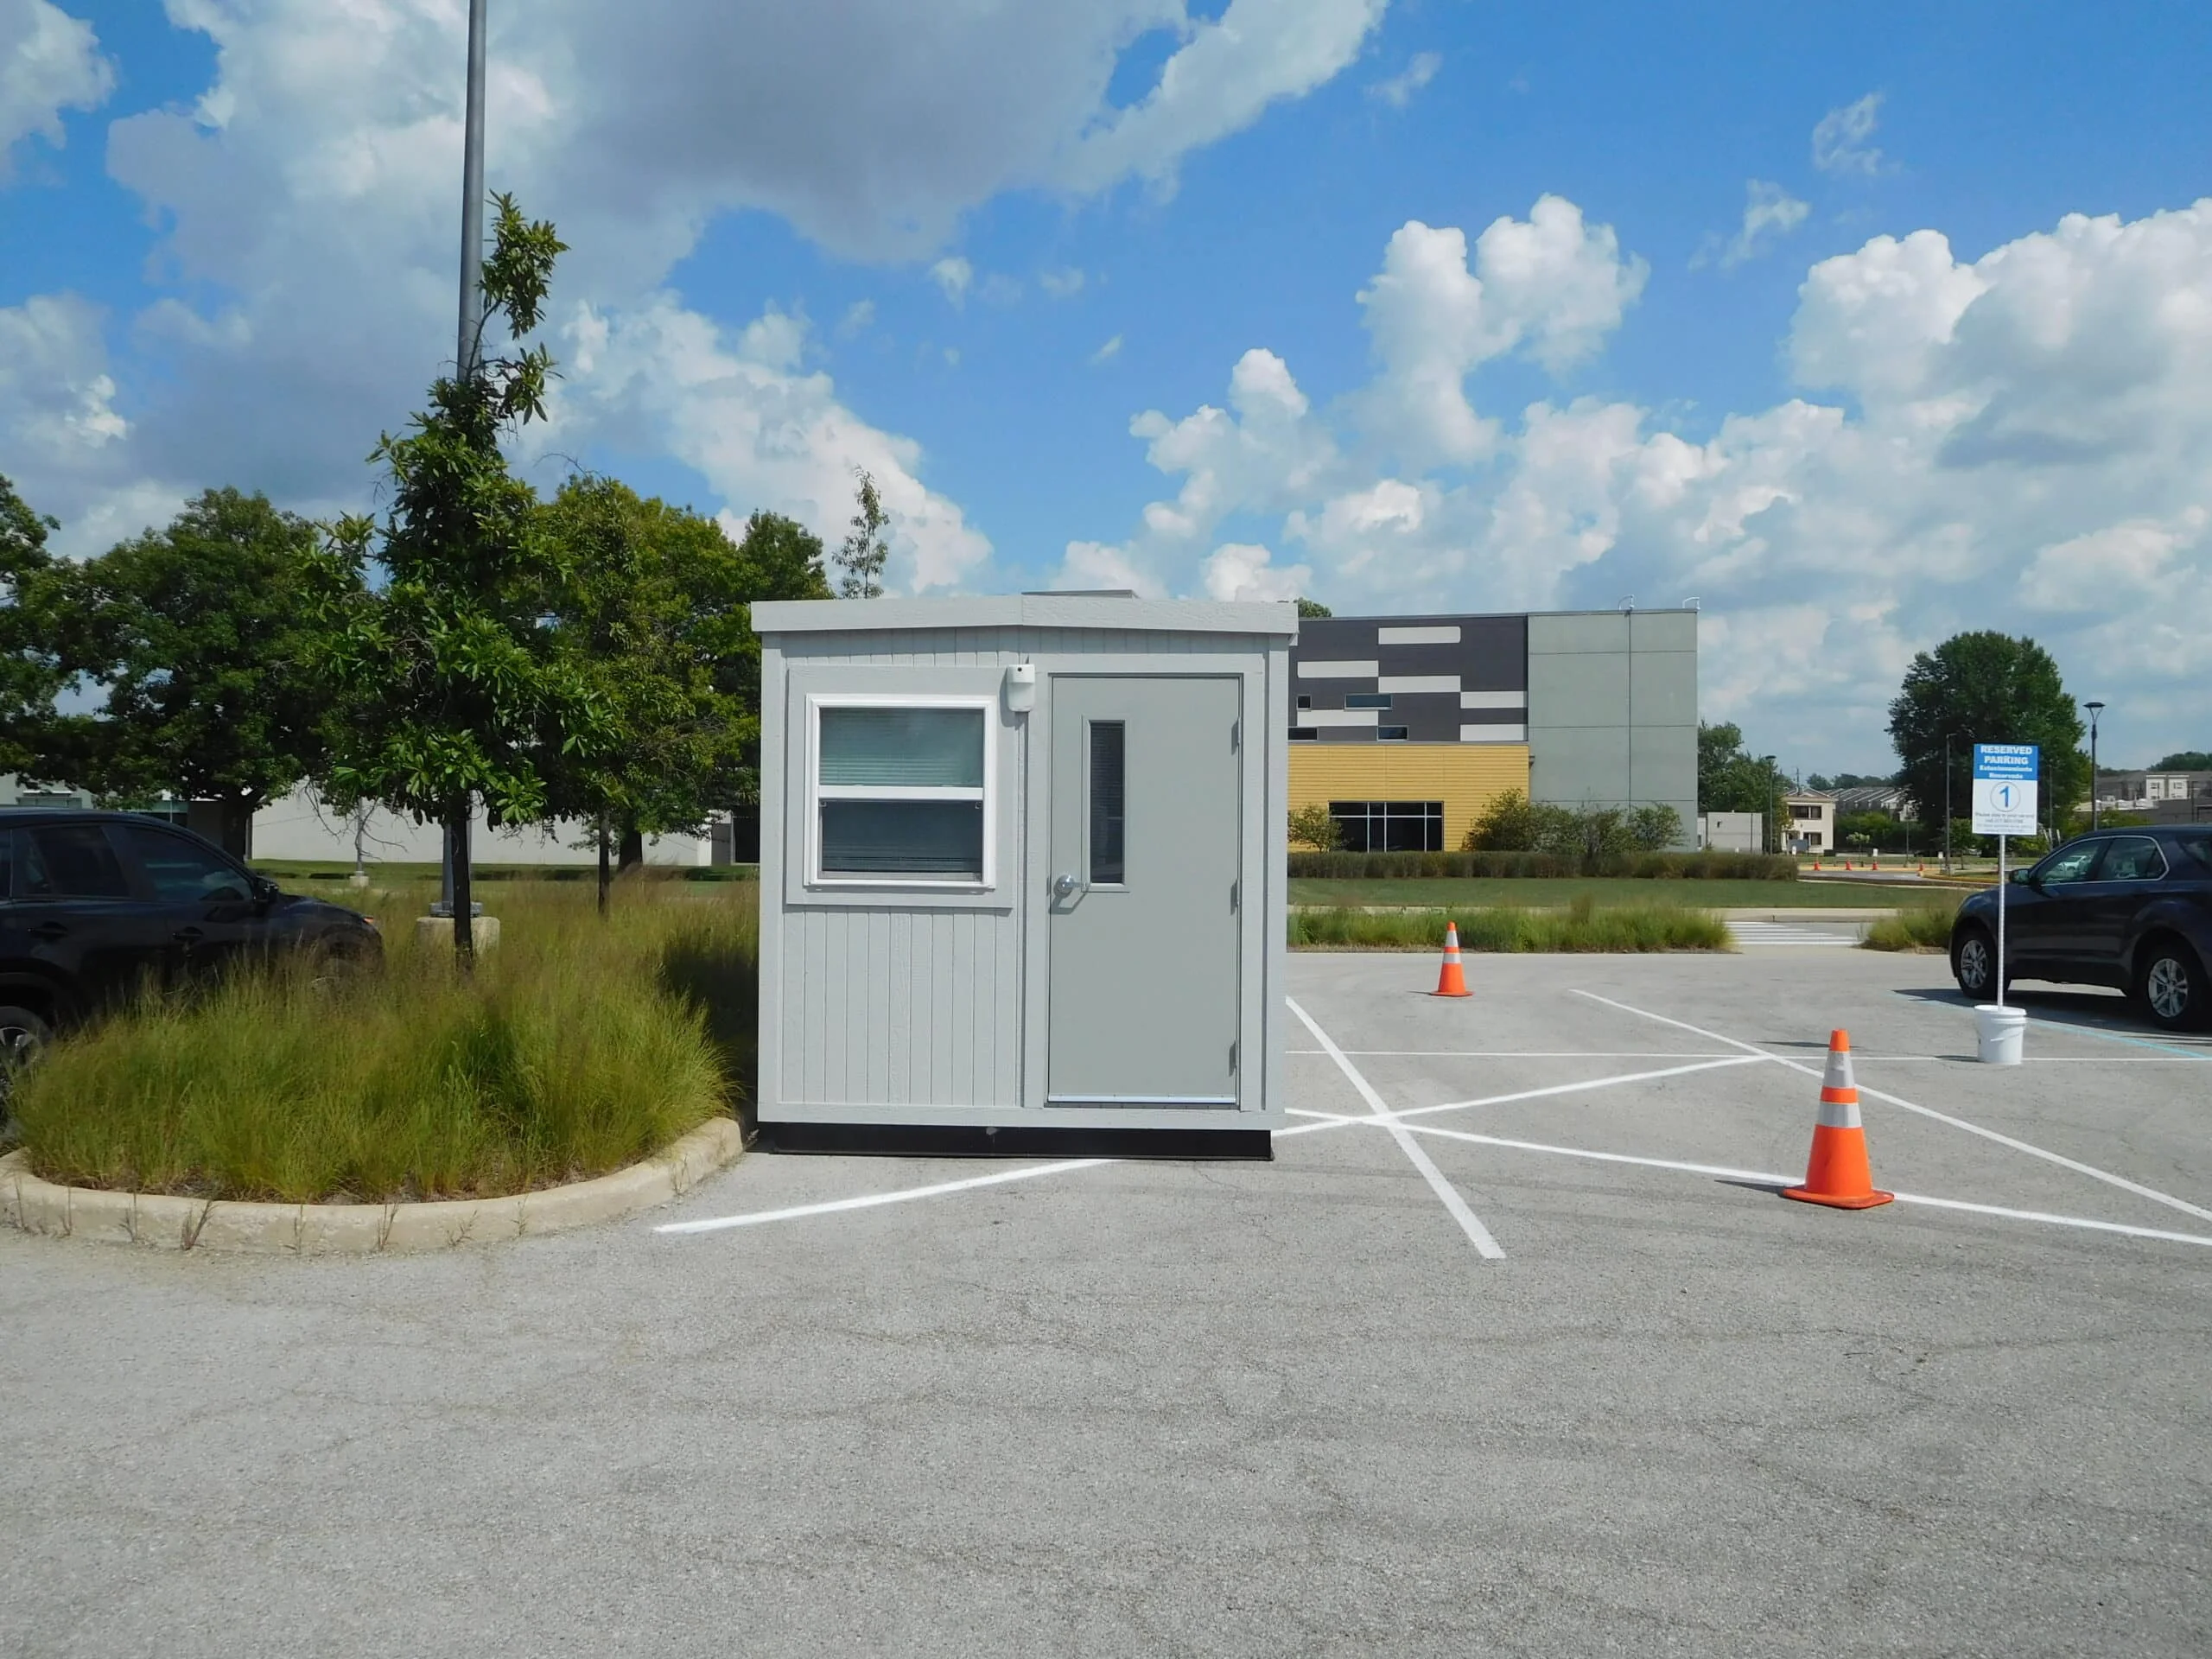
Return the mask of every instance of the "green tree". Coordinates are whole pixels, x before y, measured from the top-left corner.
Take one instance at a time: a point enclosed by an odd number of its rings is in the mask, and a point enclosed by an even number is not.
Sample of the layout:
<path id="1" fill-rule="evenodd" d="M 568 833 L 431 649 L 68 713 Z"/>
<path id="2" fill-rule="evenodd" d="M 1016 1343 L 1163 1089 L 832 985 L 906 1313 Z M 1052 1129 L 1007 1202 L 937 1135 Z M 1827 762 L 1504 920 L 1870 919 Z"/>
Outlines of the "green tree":
<path id="1" fill-rule="evenodd" d="M 619 843 L 623 868 L 642 861 L 644 834 L 701 830 L 714 810 L 757 797 L 760 649 L 748 621 L 754 599 L 828 597 L 819 540 L 779 515 L 755 513 L 741 543 L 733 543 L 716 521 L 637 494 L 614 480 L 573 479 L 545 510 L 548 534 L 560 550 L 561 588 L 549 618 L 557 642 L 593 687 L 593 699 L 616 736 L 606 747 L 568 752 L 549 762 L 548 817 L 581 817 L 593 823 L 599 855 L 601 909 L 607 902 L 610 842 Z"/>
<path id="2" fill-rule="evenodd" d="M 1330 813 L 1325 804 L 1316 803 L 1291 809 L 1288 813 L 1287 833 L 1289 840 L 1319 851 L 1332 851 L 1341 847 L 1344 836 L 1343 827 Z"/>
<path id="3" fill-rule="evenodd" d="M 1627 818 L 1627 834 L 1635 849 L 1641 851 L 1660 851 L 1676 845 L 1684 839 L 1684 827 L 1680 811 L 1670 804 L 1651 804 L 1632 809 Z"/>
<path id="4" fill-rule="evenodd" d="M 2212 771 L 2212 754 L 2201 751 L 2179 751 L 2168 754 L 2146 770 L 2159 772 L 2177 771 Z M 4 487 L 4 480 L 0 480 L 0 487 Z"/>
<path id="5" fill-rule="evenodd" d="M 872 598 L 882 595 L 881 576 L 887 565 L 889 549 L 886 533 L 889 521 L 871 474 L 860 469 L 855 512 L 850 531 L 834 558 L 842 573 L 837 596 L 844 598 Z"/>
<path id="6" fill-rule="evenodd" d="M 2081 750 L 2085 728 L 2050 654 L 2031 640 L 1985 631 L 1961 633 L 1916 657 L 1890 709 L 1889 730 L 1902 762 L 1900 780 L 1924 819 L 1940 823 L 1944 811 L 1948 736 L 1951 810 L 1958 813 L 1971 802 L 1971 759 L 1974 743 L 2031 743 L 2041 746 L 2043 806 L 2062 814 L 2085 798 L 2088 779 L 2088 758 Z"/>
<path id="7" fill-rule="evenodd" d="M 1316 619 L 1331 617 L 1332 613 L 1331 607 L 1319 601 L 1300 595 L 1295 601 L 1298 614 L 1300 619 Z"/>
<path id="8" fill-rule="evenodd" d="M 21 773 L 41 781 L 62 781 L 47 771 L 51 757 L 48 728 L 54 696 L 70 677 L 56 649 L 54 620 L 49 608 L 57 563 L 46 546 L 48 533 L 60 526 L 54 518 L 34 512 L 17 493 L 10 480 L 0 474 L 0 771 Z"/>
<path id="9" fill-rule="evenodd" d="M 1699 811 L 1703 812 L 1773 812 L 1776 796 L 1786 782 L 1770 757 L 1754 757 L 1745 750 L 1740 728 L 1733 723 L 1700 724 L 1699 730 Z"/>
<path id="10" fill-rule="evenodd" d="M 163 530 L 150 530 L 59 575 L 56 636 L 67 666 L 104 692 L 98 711 L 56 721 L 54 745 L 78 784 L 108 797 L 162 796 L 220 803 L 220 842 L 236 855 L 247 855 L 254 811 L 323 767 L 328 753 L 324 726 L 332 704 L 331 684 L 317 651 L 317 617 L 328 590 L 319 583 L 321 532 L 314 523 L 275 508 L 264 496 L 229 488 L 204 491 Z"/>
<path id="11" fill-rule="evenodd" d="M 543 620 L 564 582 L 532 490 L 508 473 L 500 437 L 542 415 L 552 362 L 546 349 L 519 345 L 537 327 L 561 244 L 550 223 L 526 221 L 511 195 L 497 194 L 493 247 L 482 269 L 486 323 L 502 319 L 513 346 L 504 357 L 473 351 L 454 376 L 438 379 L 406 436 L 384 436 L 371 458 L 390 468 L 391 509 L 381 525 L 360 517 L 343 520 L 331 543 L 323 601 L 328 662 L 346 692 L 325 791 L 342 810 L 366 798 L 446 824 L 454 841 L 454 944 L 464 969 L 473 958 L 467 825 L 478 799 L 493 824 L 537 822 L 546 814 L 547 773 L 557 759 L 605 753 L 620 734 L 595 701 L 594 682 Z M 385 579 L 371 591 L 359 582 L 372 559 Z"/>

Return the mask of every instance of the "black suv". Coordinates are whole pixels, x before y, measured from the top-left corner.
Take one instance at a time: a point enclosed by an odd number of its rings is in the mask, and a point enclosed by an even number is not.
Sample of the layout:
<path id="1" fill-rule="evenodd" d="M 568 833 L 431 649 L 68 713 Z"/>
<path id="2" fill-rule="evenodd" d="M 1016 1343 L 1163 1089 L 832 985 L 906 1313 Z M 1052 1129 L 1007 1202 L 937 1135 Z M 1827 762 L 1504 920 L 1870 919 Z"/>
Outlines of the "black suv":
<path id="1" fill-rule="evenodd" d="M 2129 992 L 2158 1025 L 2177 1031 L 2212 1023 L 2212 983 L 2206 972 L 2212 957 L 2212 824 L 2105 830 L 2067 842 L 2031 868 L 2013 873 L 2005 892 L 2005 977 L 2106 985 Z M 1986 1000 L 1996 988 L 1996 889 L 1969 896 L 1958 912 L 1949 944 L 1953 970 L 1961 990 L 1976 1001 Z"/>
<path id="2" fill-rule="evenodd" d="M 130 993 L 149 977 L 168 983 L 218 969 L 242 955 L 305 950 L 357 961 L 380 957 L 382 944 L 372 923 L 346 907 L 283 892 L 203 839 L 159 820 L 129 813 L 24 809 L 0 812 L 0 1066 L 22 1059 L 52 1033 Z"/>

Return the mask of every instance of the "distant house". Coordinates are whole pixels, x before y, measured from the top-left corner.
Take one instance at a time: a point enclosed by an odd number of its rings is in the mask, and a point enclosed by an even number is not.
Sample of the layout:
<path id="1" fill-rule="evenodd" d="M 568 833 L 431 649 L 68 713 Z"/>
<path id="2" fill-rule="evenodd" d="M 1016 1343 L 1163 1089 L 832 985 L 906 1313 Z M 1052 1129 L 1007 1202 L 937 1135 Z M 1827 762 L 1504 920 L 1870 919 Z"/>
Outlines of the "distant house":
<path id="1" fill-rule="evenodd" d="M 1838 797 L 1834 791 L 1804 790 L 1784 795 L 1783 830 L 1786 851 L 1821 855 L 1833 852 L 1835 843 L 1835 822 Z"/>

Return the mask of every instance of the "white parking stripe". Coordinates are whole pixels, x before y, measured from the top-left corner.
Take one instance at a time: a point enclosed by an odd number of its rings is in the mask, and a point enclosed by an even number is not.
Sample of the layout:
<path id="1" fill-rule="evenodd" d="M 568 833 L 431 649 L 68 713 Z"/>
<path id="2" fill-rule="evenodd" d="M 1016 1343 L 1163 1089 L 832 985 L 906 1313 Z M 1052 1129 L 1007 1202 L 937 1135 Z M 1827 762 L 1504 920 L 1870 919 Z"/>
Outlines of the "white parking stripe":
<path id="1" fill-rule="evenodd" d="M 1379 1096 L 1351 1062 L 1294 999 L 1286 998 L 1286 1006 L 1303 1023 L 1333 1060 L 1369 1108 L 1372 1119 L 1385 1128 L 1461 1228 L 1478 1251 L 1484 1259 L 1501 1260 L 1504 1254 L 1487 1229 L 1403 1126 L 1396 1122 Z"/>
<path id="2" fill-rule="evenodd" d="M 1020 1180 L 1104 1166 L 1122 1160 L 1104 1158 L 1069 1160 L 1022 1167 L 963 1179 L 773 1211 L 661 1224 L 653 1230 L 661 1234 L 697 1234 L 891 1205 Z"/>
<path id="3" fill-rule="evenodd" d="M 1794 1176 L 1529 1142 L 1428 1125 L 1413 1125 L 1413 1132 L 1484 1146 L 1693 1173 L 1780 1186 L 1796 1183 Z M 2209 1236 L 1898 1192 L 1892 1195 L 1898 1203 L 2117 1234 L 2124 1236 L 2212 1247 Z M 1364 1120 L 1344 1119 L 1345 1123 L 1358 1123 Z"/>
<path id="4" fill-rule="evenodd" d="M 2212 1223 L 2212 1211 L 2129 1179 L 1862 1084 L 1859 1094 L 1940 1122 Z M 1576 989 L 1574 994 L 1618 1010 L 1724 1043 L 1783 1065 L 1808 1077 L 1819 1078 L 1822 1072 L 1792 1058 L 1772 1053 L 1757 1046 L 1585 990 Z"/>

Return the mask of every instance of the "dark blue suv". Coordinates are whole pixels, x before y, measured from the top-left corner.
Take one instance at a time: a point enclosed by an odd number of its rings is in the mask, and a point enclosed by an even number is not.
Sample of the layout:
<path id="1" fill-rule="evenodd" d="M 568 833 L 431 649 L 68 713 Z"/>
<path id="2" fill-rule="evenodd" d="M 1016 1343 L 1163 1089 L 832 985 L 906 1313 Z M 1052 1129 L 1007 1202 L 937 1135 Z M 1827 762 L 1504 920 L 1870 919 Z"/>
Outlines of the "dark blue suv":
<path id="1" fill-rule="evenodd" d="M 2177 1031 L 2212 1024 L 2212 984 L 2206 969 L 2212 958 L 2212 825 L 2178 825 L 2107 830 L 2071 840 L 2031 868 L 2014 873 L 2005 891 L 2005 977 L 2109 986 L 2129 993 L 2158 1026 Z M 1977 1001 L 1986 1001 L 1996 989 L 1996 889 L 1976 892 L 1961 905 L 1951 934 L 1950 959 L 1960 989 Z"/>
<path id="2" fill-rule="evenodd" d="M 0 812 L 0 1072 L 22 1060 L 53 1033 L 133 992 L 146 979 L 171 983 L 213 970 L 244 956 L 303 950 L 363 962 L 381 957 L 381 939 L 372 923 L 351 910 L 313 898 L 287 894 L 202 838 L 156 819 L 128 813 L 26 809 Z"/>

